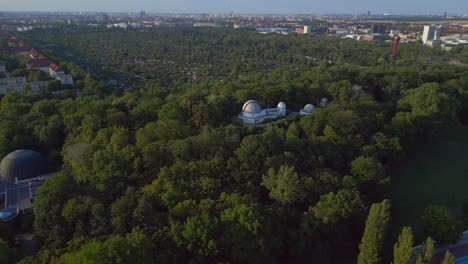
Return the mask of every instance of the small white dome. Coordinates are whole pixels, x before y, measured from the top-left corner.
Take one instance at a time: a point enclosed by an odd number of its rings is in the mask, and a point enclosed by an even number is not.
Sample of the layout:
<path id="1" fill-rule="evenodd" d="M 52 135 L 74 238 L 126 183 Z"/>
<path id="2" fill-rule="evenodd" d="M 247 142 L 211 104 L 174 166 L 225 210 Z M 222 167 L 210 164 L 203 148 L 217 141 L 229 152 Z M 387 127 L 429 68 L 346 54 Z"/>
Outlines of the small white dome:
<path id="1" fill-rule="evenodd" d="M 327 102 L 328 104 L 328 98 L 325 97 L 321 99 L 321 102 L 326 104 Z"/>
<path id="2" fill-rule="evenodd" d="M 278 105 L 277 111 L 278 109 L 278 114 L 281 116 L 285 116 L 286 114 L 286 104 L 284 102 L 280 102 Z"/>
<path id="3" fill-rule="evenodd" d="M 310 104 L 308 104 L 304 107 L 303 111 L 307 113 L 312 113 L 315 109 L 314 105 Z"/>
<path id="4" fill-rule="evenodd" d="M 261 108 L 259 103 L 255 100 L 249 100 L 243 105 L 242 110 L 243 112 L 253 114 L 259 113 L 261 112 Z"/>

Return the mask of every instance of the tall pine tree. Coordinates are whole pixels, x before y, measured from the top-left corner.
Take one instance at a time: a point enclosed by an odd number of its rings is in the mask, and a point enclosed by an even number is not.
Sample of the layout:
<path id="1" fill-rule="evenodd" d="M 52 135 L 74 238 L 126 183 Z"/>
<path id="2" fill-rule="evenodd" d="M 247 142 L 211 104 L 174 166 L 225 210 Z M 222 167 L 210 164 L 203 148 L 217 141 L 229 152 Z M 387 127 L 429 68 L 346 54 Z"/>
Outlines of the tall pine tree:
<path id="1" fill-rule="evenodd" d="M 443 261 L 441 264 L 455 264 L 455 259 L 453 255 L 448 251 L 447 250 Z"/>
<path id="2" fill-rule="evenodd" d="M 410 227 L 404 227 L 399 237 L 398 242 L 394 245 L 394 249 L 393 253 L 394 255 L 394 259 L 393 264 L 410 264 L 411 258 L 413 253 L 413 249 L 414 237 L 413 235 Z"/>
<path id="3" fill-rule="evenodd" d="M 434 251 L 434 241 L 431 239 L 433 238 L 428 237 L 424 243 L 423 243 L 421 255 L 419 255 L 417 259 L 416 264 L 431 264 L 433 259 Z"/>
<path id="4" fill-rule="evenodd" d="M 384 237 L 387 229 L 387 225 L 390 219 L 390 215 L 389 211 L 390 207 L 390 200 L 385 200 L 380 203 L 372 204 L 366 223 L 365 230 L 359 247 L 360 251 L 358 258 L 358 264 L 377 264 L 383 262 L 379 255 L 384 243 Z"/>

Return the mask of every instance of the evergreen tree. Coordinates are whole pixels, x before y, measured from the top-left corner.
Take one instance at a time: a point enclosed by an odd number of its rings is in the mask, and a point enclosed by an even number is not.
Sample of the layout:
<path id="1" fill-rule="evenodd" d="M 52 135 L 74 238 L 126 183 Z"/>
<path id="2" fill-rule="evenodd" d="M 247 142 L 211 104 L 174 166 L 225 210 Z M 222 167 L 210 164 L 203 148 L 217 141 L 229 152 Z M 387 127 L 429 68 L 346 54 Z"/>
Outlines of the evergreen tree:
<path id="1" fill-rule="evenodd" d="M 441 264 L 455 264 L 455 259 L 453 255 L 448 251 L 446 251 L 446 253 L 444 257 L 444 259 Z"/>
<path id="2" fill-rule="evenodd" d="M 404 227 L 399 237 L 398 241 L 394 246 L 394 253 L 393 251 L 394 257 L 394 264 L 408 264 L 410 263 L 413 251 L 414 236 L 413 235 L 410 227 Z"/>
<path id="3" fill-rule="evenodd" d="M 422 246 L 422 250 L 421 255 L 419 255 L 417 259 L 416 264 L 428 264 L 432 263 L 434 251 L 434 241 L 431 239 L 433 238 L 428 237 Z"/>
<path id="4" fill-rule="evenodd" d="M 390 207 L 390 200 L 385 200 L 380 203 L 372 204 L 368 217 L 366 221 L 366 225 L 364 233 L 359 247 L 360 251 L 358 258 L 358 264 L 374 264 L 381 263 L 382 261 L 379 255 L 383 245 L 384 241 L 384 237 L 390 217 L 389 209 Z"/>
<path id="5" fill-rule="evenodd" d="M 423 264 L 424 263 L 421 255 L 419 255 L 415 263 L 418 264 Z"/>

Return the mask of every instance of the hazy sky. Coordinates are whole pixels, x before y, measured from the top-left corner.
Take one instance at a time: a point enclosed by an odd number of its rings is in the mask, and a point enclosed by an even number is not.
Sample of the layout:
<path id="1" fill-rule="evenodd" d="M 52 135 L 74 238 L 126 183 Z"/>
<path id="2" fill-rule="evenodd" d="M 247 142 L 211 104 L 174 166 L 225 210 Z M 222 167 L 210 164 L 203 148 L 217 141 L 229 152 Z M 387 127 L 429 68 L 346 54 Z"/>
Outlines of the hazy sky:
<path id="1" fill-rule="evenodd" d="M 429 13 L 440 14 L 446 11 L 459 14 L 468 13 L 468 0 L 0 0 L 0 10 L 5 11 L 92 11 L 115 12 L 137 12 L 143 10 L 149 12 L 178 12 L 207 13 L 228 12 L 232 11 L 238 13 L 298 13 L 305 14 L 328 13 L 362 13 L 369 10 L 375 13 Z"/>

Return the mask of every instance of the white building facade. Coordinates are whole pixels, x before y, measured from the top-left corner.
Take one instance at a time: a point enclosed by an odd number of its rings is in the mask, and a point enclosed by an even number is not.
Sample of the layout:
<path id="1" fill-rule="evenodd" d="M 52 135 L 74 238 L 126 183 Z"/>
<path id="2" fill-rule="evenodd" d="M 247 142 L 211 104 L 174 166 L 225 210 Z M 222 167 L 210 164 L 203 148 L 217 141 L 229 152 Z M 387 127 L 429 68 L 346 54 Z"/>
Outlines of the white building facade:
<path id="1" fill-rule="evenodd" d="M 430 40 L 433 40 L 435 36 L 436 31 L 436 27 L 434 26 L 424 26 L 423 36 L 422 37 L 422 41 L 424 45 Z"/>

